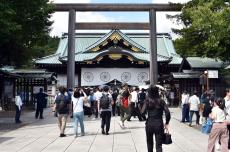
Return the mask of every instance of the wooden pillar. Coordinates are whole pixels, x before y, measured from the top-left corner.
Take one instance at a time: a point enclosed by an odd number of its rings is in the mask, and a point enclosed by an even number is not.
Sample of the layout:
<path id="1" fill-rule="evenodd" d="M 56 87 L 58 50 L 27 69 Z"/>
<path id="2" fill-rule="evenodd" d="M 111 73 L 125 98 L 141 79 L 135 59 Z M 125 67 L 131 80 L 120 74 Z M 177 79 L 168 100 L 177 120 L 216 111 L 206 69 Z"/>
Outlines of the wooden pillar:
<path id="1" fill-rule="evenodd" d="M 67 88 L 73 88 L 75 83 L 74 84 L 75 72 L 75 27 L 76 13 L 74 9 L 70 9 L 72 10 L 69 10 L 69 18 L 68 35 L 68 51 L 67 68 Z"/>
<path id="2" fill-rule="evenodd" d="M 79 67 L 78 70 L 79 70 L 78 75 L 78 87 L 81 87 L 81 67 Z"/>
<path id="3" fill-rule="evenodd" d="M 156 11 L 153 9 L 151 9 L 149 13 L 150 27 L 150 84 L 156 85 L 158 80 L 158 74 L 157 57 L 157 42 L 156 25 Z"/>

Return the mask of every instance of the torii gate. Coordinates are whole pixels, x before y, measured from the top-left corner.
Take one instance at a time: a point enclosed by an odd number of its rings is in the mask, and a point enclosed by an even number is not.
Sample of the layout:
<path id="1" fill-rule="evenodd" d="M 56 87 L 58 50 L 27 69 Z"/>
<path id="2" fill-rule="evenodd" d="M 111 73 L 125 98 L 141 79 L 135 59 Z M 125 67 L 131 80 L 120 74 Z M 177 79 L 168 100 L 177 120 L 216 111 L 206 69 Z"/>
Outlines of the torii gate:
<path id="1" fill-rule="evenodd" d="M 150 30 L 150 84 L 157 84 L 158 77 L 157 60 L 157 44 L 156 21 L 156 11 L 180 11 L 183 5 L 179 4 L 127 4 L 129 3 L 123 4 L 99 4 L 101 3 L 93 4 L 54 4 L 54 11 L 69 11 L 68 39 L 68 48 L 67 71 L 67 88 L 73 88 L 75 83 L 74 84 L 75 70 L 75 29 L 96 29 L 100 30 L 109 29 L 113 29 L 146 30 Z M 76 19 L 76 11 L 84 11 L 82 12 L 91 11 L 127 11 L 131 12 L 148 11 L 149 13 L 149 23 L 75 23 Z"/>

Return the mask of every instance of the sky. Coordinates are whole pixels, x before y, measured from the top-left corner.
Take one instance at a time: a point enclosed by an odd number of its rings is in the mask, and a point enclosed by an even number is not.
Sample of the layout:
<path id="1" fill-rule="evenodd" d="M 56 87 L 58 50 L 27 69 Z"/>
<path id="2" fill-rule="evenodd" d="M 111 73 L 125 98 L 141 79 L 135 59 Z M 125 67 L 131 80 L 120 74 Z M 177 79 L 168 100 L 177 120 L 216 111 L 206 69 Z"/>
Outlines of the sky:
<path id="1" fill-rule="evenodd" d="M 149 16 L 148 12 L 76 12 L 76 22 L 149 22 Z M 170 2 L 177 3 L 185 3 L 191 0 L 53 0 L 53 3 L 166 3 Z M 68 31 L 68 12 L 57 12 L 52 15 L 52 16 L 51 20 L 54 21 L 50 35 L 53 36 L 60 36 Z M 175 23 L 166 18 L 166 14 L 177 14 L 181 12 L 157 12 L 157 32 L 160 33 L 167 33 L 171 34 L 174 38 L 176 37 L 172 32 L 171 28 L 181 28 L 184 26 L 182 25 L 178 25 Z M 76 29 L 76 32 L 85 32 L 84 30 L 80 31 Z"/>

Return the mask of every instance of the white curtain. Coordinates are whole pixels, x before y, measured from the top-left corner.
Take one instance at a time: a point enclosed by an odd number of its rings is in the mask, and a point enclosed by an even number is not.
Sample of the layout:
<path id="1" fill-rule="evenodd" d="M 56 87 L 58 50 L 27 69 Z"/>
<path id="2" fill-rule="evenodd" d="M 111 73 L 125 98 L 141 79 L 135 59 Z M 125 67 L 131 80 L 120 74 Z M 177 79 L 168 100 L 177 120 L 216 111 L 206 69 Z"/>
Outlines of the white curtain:
<path id="1" fill-rule="evenodd" d="M 82 68 L 81 77 L 81 85 L 84 86 L 89 86 L 102 85 L 115 79 L 122 82 L 126 82 L 130 85 L 138 86 L 141 85 L 146 84 L 143 82 L 149 80 L 149 68 Z"/>

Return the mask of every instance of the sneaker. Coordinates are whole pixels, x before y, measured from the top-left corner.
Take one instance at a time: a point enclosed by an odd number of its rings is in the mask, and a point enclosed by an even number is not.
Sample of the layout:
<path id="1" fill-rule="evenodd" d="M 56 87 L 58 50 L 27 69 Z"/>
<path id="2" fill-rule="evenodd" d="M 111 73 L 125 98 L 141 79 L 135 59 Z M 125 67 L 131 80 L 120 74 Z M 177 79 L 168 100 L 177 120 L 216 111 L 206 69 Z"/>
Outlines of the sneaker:
<path id="1" fill-rule="evenodd" d="M 192 127 L 192 124 L 189 124 L 190 127 Z"/>
<path id="2" fill-rule="evenodd" d="M 119 124 L 121 128 L 122 128 L 126 127 L 124 126 L 124 122 L 120 121 L 119 120 Z"/>
<path id="3" fill-rule="evenodd" d="M 60 134 L 60 137 L 66 137 L 66 135 L 64 134 Z"/>
<path id="4" fill-rule="evenodd" d="M 85 136 L 85 133 L 81 133 L 81 136 Z"/>
<path id="5" fill-rule="evenodd" d="M 105 134 L 105 132 L 102 128 L 102 134 Z"/>
<path id="6" fill-rule="evenodd" d="M 109 135 L 109 132 L 106 132 L 106 135 Z"/>

